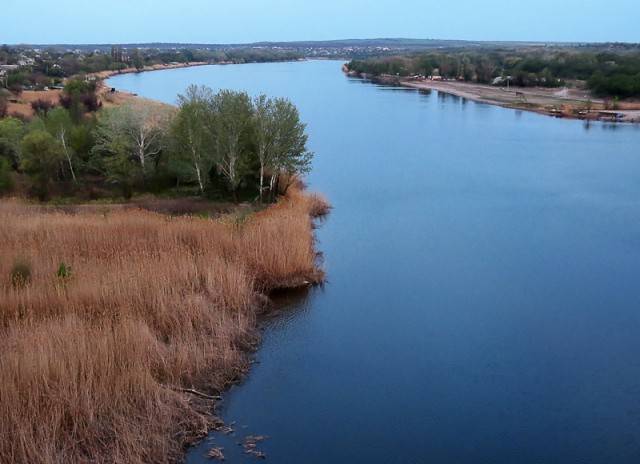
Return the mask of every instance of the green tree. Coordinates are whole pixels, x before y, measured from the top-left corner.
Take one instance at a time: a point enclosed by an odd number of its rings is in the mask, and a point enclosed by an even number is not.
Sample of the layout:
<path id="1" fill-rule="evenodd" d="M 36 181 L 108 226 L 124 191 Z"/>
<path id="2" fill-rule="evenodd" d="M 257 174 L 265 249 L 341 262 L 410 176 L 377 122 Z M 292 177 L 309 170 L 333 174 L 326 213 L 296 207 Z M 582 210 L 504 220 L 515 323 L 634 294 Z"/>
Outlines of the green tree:
<path id="1" fill-rule="evenodd" d="M 134 67 L 138 70 L 141 70 L 144 66 L 144 61 L 141 54 L 140 49 L 136 48 L 133 53 L 132 59 Z"/>
<path id="2" fill-rule="evenodd" d="M 86 82 L 80 79 L 75 79 L 69 81 L 64 87 L 63 92 L 60 97 L 60 102 L 63 107 L 68 110 L 74 123 L 80 123 L 87 112 L 92 112 L 97 111 L 100 106 L 95 93 L 95 88 L 96 84 L 93 82 Z"/>
<path id="3" fill-rule="evenodd" d="M 107 182 L 118 185 L 125 199 L 131 199 L 133 192 L 133 187 L 137 178 L 140 167 L 131 156 L 131 150 L 127 143 L 123 138 L 117 136 L 110 142 L 110 155 L 104 159 L 104 164 L 107 176 Z"/>
<path id="4" fill-rule="evenodd" d="M 198 184 L 200 192 L 204 194 L 209 172 L 214 162 L 213 153 L 213 138 L 210 128 L 212 124 L 209 104 L 213 99 L 213 93 L 208 87 L 191 85 L 187 89 L 184 95 L 178 95 L 178 102 L 179 110 L 172 124 L 172 138 L 176 148 L 172 151 L 186 161 Z"/>
<path id="5" fill-rule="evenodd" d="M 215 165 L 218 172 L 225 180 L 228 188 L 232 194 L 234 201 L 238 200 L 237 191 L 249 167 L 250 157 L 249 143 L 251 135 L 252 123 L 252 101 L 246 92 L 237 92 L 229 90 L 222 90 L 212 98 L 209 106 L 212 116 L 210 129 L 213 135 L 213 145 Z"/>
<path id="6" fill-rule="evenodd" d="M 264 182 L 265 173 L 270 176 L 269 187 L 270 198 L 274 197 L 277 178 L 283 176 L 291 181 L 294 173 L 308 173 L 313 153 L 306 148 L 308 137 L 305 133 L 306 125 L 300 121 L 298 109 L 286 98 L 267 99 L 263 94 L 254 100 L 254 137 L 256 153 L 260 166 L 259 178 L 260 202 L 263 200 Z"/>
<path id="7" fill-rule="evenodd" d="M 21 151 L 22 155 L 20 167 L 29 180 L 32 188 L 38 196 L 40 200 L 45 200 L 49 193 L 48 185 L 55 179 L 60 163 L 64 158 L 64 151 L 58 140 L 46 131 L 40 130 L 35 130 L 24 137 L 21 144 Z"/>
<path id="8" fill-rule="evenodd" d="M 163 151 L 167 148 L 169 128 L 173 110 L 166 105 L 146 100 L 134 100 L 121 106 L 107 110 L 102 113 L 95 131 L 97 152 L 112 152 L 111 142 L 115 138 L 120 138 L 126 147 L 131 151 L 131 155 L 139 164 L 142 178 L 147 178 L 151 171 L 156 166 Z"/>
<path id="9" fill-rule="evenodd" d="M 18 167 L 20 163 L 20 143 L 26 132 L 26 130 L 23 122 L 16 118 L 12 117 L 8 117 L 0 120 L 0 156 L 3 155 L 7 157 L 11 162 L 14 168 Z"/>
<path id="10" fill-rule="evenodd" d="M 0 156 L 0 194 L 12 192 L 15 186 L 12 174 L 11 163 L 7 158 Z"/>
<path id="11" fill-rule="evenodd" d="M 71 136 L 74 129 L 74 125 L 69 111 L 60 107 L 58 107 L 50 111 L 42 118 L 45 128 L 50 134 L 56 138 L 62 148 L 72 180 L 75 182 L 77 181 L 76 172 L 76 166 L 78 162 L 75 151 L 72 146 L 71 141 Z"/>

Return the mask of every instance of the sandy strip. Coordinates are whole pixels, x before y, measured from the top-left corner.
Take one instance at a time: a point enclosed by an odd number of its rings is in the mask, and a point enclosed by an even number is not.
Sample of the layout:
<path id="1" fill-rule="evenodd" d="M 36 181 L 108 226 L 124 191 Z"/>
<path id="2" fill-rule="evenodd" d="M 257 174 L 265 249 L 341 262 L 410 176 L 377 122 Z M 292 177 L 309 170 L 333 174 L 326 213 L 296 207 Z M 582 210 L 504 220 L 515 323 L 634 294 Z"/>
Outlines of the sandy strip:
<path id="1" fill-rule="evenodd" d="M 474 101 L 546 114 L 568 117 L 578 117 L 584 119 L 596 119 L 600 117 L 609 117 L 614 118 L 616 114 L 625 114 L 624 118 L 618 120 L 626 122 L 640 122 L 640 103 L 634 102 L 622 102 L 619 110 L 605 110 L 605 103 L 603 99 L 591 98 L 580 89 L 512 88 L 508 88 L 451 81 L 412 80 L 404 79 L 399 82 L 402 86 L 426 90 L 434 90 L 454 95 Z M 590 104 L 590 113 L 579 115 L 579 111 L 586 109 Z"/>

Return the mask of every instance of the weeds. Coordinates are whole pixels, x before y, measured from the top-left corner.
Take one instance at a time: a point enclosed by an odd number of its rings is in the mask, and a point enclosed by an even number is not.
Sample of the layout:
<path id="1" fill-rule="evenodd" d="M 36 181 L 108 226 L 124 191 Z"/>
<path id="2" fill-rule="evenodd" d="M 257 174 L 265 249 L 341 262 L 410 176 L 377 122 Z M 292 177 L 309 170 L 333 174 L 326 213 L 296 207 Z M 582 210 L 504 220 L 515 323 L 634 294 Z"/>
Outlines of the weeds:
<path id="1" fill-rule="evenodd" d="M 67 265 L 64 261 L 60 261 L 56 273 L 56 277 L 63 280 L 68 279 L 71 277 L 71 267 Z"/>
<path id="2" fill-rule="evenodd" d="M 22 255 L 15 259 L 13 265 L 11 269 L 11 280 L 13 287 L 17 288 L 21 288 L 30 283 L 32 275 L 32 268 L 31 261 L 26 256 Z"/>
<path id="3" fill-rule="evenodd" d="M 269 289 L 323 278 L 318 268 L 306 196 L 289 195 L 288 199 L 246 218 L 241 227 L 189 217 L 170 217 L 148 211 L 111 209 L 108 213 L 94 208 L 68 215 L 10 200 L 0 202 L 0 274 L 12 277 L 0 282 L 0 462 L 25 463 L 92 462 L 139 464 L 180 461 L 183 448 L 204 434 L 212 423 L 212 401 L 182 393 L 185 388 L 215 394 L 243 375 L 247 369 L 246 351 L 255 346 L 255 314 Z M 24 250 L 24 256 L 11 261 L 14 250 Z M 74 285 L 57 285 L 72 276 Z M 57 279 L 50 278 L 54 268 Z"/>

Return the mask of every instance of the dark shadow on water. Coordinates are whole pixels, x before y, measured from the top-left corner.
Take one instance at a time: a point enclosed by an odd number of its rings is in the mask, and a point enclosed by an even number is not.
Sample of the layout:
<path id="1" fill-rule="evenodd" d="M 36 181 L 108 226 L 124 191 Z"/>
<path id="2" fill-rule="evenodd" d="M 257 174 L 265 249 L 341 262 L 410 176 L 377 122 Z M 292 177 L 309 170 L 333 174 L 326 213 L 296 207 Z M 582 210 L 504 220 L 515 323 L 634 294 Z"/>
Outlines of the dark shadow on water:
<path id="1" fill-rule="evenodd" d="M 266 319 L 270 319 L 274 317 L 294 317 L 303 310 L 307 309 L 309 305 L 309 298 L 316 287 L 306 286 L 293 289 L 277 290 L 271 293 L 270 296 L 273 306 L 273 310 L 263 317 Z"/>
<path id="2" fill-rule="evenodd" d="M 438 92 L 438 99 L 442 102 L 448 102 L 446 101 L 453 102 L 460 102 L 462 99 L 462 97 L 444 92 Z"/>
<path id="3" fill-rule="evenodd" d="M 603 123 L 602 124 L 602 128 L 603 130 L 616 131 L 620 129 L 621 128 L 621 124 L 616 122 L 605 122 Z"/>

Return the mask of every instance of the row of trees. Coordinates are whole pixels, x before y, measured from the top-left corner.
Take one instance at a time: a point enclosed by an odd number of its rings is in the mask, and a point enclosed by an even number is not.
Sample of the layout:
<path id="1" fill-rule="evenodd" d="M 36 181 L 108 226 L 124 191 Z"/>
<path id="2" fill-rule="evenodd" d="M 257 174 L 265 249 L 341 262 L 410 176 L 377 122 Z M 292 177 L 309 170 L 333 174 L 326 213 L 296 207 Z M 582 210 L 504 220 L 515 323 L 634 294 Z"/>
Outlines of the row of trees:
<path id="1" fill-rule="evenodd" d="M 60 85 L 65 78 L 82 73 L 94 73 L 108 70 L 118 71 L 130 68 L 140 69 L 158 64 L 198 62 L 216 63 L 227 62 L 235 63 L 258 62 L 267 62 L 299 59 L 303 56 L 297 52 L 289 50 L 278 50 L 263 48 L 231 48 L 227 50 L 193 49 L 188 48 L 174 49 L 142 48 L 126 48 L 114 45 L 109 50 L 73 51 L 62 51 L 53 47 L 36 51 L 31 49 L 15 48 L 4 45 L 0 49 L 0 64 L 17 64 L 28 59 L 29 64 L 8 73 L 4 79 L 0 78 L 0 85 L 7 88 L 13 87 L 40 88 L 47 86 Z"/>
<path id="2" fill-rule="evenodd" d="M 402 56 L 383 57 L 352 61 L 347 65 L 349 69 L 359 74 L 365 73 L 376 75 L 385 74 L 403 76 L 420 75 L 429 76 L 437 69 L 440 76 L 446 79 L 459 79 L 481 83 L 490 83 L 494 78 L 509 76 L 512 83 L 519 86 L 535 86 L 554 87 L 565 85 L 566 81 L 573 80 L 585 81 L 588 88 L 593 89 L 597 95 L 626 98 L 640 96 L 640 52 L 636 49 L 618 51 L 602 50 L 590 50 L 544 47 L 502 48 L 495 47 L 476 50 L 454 50 L 447 52 L 431 52 Z"/>
<path id="3" fill-rule="evenodd" d="M 72 104 L 42 111 L 27 124 L 15 118 L 0 119 L 0 190 L 10 190 L 11 177 L 6 175 L 9 170 L 17 171 L 28 179 L 32 192 L 42 199 L 48 198 L 54 185 L 72 191 L 86 190 L 88 184 L 108 190 L 114 185 L 127 199 L 136 191 L 156 191 L 181 185 L 193 185 L 201 195 L 208 196 L 221 191 L 237 202 L 243 193 L 261 201 L 273 201 L 278 190 L 284 189 L 295 174 L 309 171 L 313 154 L 307 148 L 307 136 L 296 107 L 287 99 L 262 96 L 251 99 L 247 93 L 224 90 L 215 93 L 207 87 L 190 86 L 179 98 L 177 108 L 148 100 L 134 99 L 120 106 L 100 110 L 97 114 L 89 111 L 79 94 L 65 93 Z"/>

